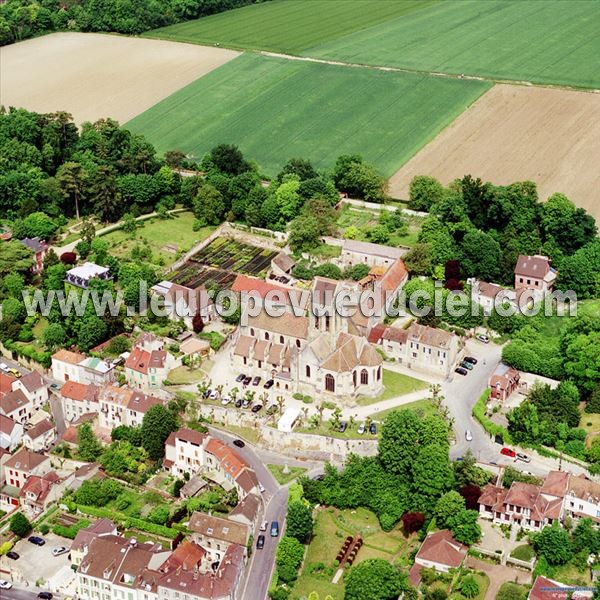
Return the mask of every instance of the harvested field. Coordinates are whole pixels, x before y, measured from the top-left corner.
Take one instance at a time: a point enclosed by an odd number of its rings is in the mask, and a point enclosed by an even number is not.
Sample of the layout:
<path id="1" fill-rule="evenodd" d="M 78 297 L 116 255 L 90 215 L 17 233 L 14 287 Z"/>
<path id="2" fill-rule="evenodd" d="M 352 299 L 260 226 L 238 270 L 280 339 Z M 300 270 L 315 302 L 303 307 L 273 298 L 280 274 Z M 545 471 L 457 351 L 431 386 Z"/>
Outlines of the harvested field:
<path id="1" fill-rule="evenodd" d="M 468 173 L 496 184 L 506 184 L 521 180 L 531 180 L 537 183 L 540 198 L 545 199 L 554 192 L 563 192 L 576 204 L 584 208 L 600 222 L 600 171 L 597 166 L 600 153 L 600 94 L 552 89 L 506 85 L 497 85 L 483 96 L 391 177 L 390 192 L 396 198 L 407 198 L 409 184 L 413 176 L 424 174 L 435 176 L 445 184 Z"/>
<path id="2" fill-rule="evenodd" d="M 73 115 L 76 123 L 108 117 L 124 122 L 139 114 L 179 89 L 237 56 L 235 51 L 172 42 L 87 33 L 57 33 L 3 47 L 0 65 L 0 80 L 2 84 L 0 104 L 25 108 L 39 112 L 67 111 Z"/>

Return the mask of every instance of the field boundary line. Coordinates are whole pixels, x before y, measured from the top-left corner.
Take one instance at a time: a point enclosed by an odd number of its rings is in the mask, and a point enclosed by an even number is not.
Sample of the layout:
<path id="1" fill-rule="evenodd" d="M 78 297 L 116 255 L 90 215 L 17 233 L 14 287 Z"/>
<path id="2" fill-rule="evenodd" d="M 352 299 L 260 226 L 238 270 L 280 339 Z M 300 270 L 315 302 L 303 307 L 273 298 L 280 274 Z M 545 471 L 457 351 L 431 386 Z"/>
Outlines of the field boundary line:
<path id="1" fill-rule="evenodd" d="M 325 59 L 268 51 L 254 51 L 248 50 L 249 53 L 257 53 L 262 56 L 281 59 L 292 60 L 352 68 L 361 68 L 387 72 L 407 73 L 412 74 L 460 80 L 488 82 L 494 84 L 500 84 L 519 85 L 529 87 L 538 87 L 600 94 L 600 89 L 596 88 L 588 88 L 555 84 L 544 84 L 521 80 L 504 79 L 473 75 L 449 73 L 388 66 L 367 64 Z"/>

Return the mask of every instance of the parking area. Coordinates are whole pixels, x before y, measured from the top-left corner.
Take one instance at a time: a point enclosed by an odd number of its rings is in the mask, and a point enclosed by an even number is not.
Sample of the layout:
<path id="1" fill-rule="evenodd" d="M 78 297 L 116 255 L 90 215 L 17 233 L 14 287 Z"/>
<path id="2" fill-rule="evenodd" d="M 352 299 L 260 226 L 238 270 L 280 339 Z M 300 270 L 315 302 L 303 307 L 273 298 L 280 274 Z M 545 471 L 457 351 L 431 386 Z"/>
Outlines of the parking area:
<path id="1" fill-rule="evenodd" d="M 62 546 L 70 547 L 71 541 L 50 533 L 42 537 L 47 543 L 43 546 L 38 546 L 31 543 L 25 538 L 16 543 L 12 550 L 20 555 L 19 560 L 12 560 L 3 555 L 0 559 L 1 563 L 1 569 L 4 573 L 9 572 L 13 581 L 28 581 L 31 586 L 42 579 L 45 583 L 58 578 L 62 580 L 66 571 L 70 571 L 69 552 L 58 556 L 52 556 L 52 549 Z M 58 573 L 62 571 L 63 577 Z M 43 583 L 40 587 L 46 587 Z"/>

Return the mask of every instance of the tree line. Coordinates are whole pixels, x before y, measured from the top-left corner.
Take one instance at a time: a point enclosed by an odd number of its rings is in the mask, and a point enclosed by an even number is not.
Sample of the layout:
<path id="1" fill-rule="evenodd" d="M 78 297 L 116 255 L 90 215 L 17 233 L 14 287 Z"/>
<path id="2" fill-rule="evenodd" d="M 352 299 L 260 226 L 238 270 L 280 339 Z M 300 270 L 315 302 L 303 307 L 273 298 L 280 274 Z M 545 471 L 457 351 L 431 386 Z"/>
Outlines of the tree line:
<path id="1" fill-rule="evenodd" d="M 161 1 L 153 0 L 73 0 L 69 2 L 61 2 L 57 0 L 9 0 L 0 6 L 0 45 L 6 45 L 33 37 L 56 31 L 113 32 L 131 35 L 139 34 L 152 29 L 198 18 L 266 0 L 165 0 Z"/>

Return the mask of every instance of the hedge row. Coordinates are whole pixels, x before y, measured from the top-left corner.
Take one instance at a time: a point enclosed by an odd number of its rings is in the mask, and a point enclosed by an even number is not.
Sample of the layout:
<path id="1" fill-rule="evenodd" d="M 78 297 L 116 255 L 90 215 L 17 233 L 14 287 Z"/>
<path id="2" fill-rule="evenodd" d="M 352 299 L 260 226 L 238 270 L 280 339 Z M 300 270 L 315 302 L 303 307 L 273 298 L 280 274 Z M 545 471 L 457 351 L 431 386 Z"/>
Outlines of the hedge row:
<path id="1" fill-rule="evenodd" d="M 492 391 L 488 387 L 482 394 L 474 406 L 472 413 L 475 419 L 480 423 L 487 433 L 494 437 L 499 435 L 503 440 L 503 442 L 509 444 L 513 442 L 507 429 L 492 422 L 486 415 L 486 405 Z"/>
<path id="2" fill-rule="evenodd" d="M 52 532 L 56 535 L 70 539 L 74 539 L 76 536 L 79 530 L 87 527 L 90 525 L 90 521 L 86 519 L 81 519 L 76 523 L 68 527 L 59 524 L 52 526 Z"/>

